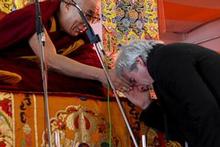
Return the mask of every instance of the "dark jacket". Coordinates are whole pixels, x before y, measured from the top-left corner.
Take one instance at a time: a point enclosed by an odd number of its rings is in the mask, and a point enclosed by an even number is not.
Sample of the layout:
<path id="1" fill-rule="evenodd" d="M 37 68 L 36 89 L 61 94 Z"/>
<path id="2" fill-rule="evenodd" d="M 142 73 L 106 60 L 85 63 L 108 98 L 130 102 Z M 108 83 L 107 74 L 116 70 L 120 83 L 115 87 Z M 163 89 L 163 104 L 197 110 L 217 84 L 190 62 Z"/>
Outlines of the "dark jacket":
<path id="1" fill-rule="evenodd" d="M 201 142 L 204 132 L 199 132 L 198 126 L 204 122 L 207 116 L 213 116 L 216 122 L 220 121 L 220 117 L 214 117 L 215 114 L 220 116 L 220 77 L 219 79 L 220 71 L 220 58 L 219 54 L 206 48 L 197 45 L 184 43 L 174 43 L 176 44 L 160 45 L 156 45 L 152 51 L 151 51 L 147 60 L 147 67 L 151 76 L 154 80 L 154 89 L 157 96 L 158 100 L 150 104 L 148 108 L 142 112 L 140 119 L 144 121 L 147 125 L 166 133 L 167 139 L 176 140 L 182 143 L 186 140 L 195 145 L 198 144 L 199 137 L 201 134 Z M 205 146 L 205 138 L 203 144 L 203 147 Z M 215 121 L 211 120 L 210 124 Z"/>

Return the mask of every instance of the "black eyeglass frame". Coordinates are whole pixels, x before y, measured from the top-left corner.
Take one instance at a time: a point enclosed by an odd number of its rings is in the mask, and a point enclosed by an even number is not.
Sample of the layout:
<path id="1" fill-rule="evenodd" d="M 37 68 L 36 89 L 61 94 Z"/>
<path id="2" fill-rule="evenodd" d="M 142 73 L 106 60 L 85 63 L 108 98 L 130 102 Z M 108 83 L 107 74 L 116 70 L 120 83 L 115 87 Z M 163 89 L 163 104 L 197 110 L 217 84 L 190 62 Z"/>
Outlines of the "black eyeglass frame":
<path id="1" fill-rule="evenodd" d="M 82 10 L 79 6 L 80 5 L 77 5 L 75 1 L 71 0 L 72 2 L 73 3 L 67 2 L 64 0 L 60 0 L 63 2 L 70 5 L 75 6 L 73 7 L 77 8 L 78 11 L 80 16 L 82 19 L 82 20 L 86 27 L 87 28 L 86 33 L 90 42 L 90 43 L 94 44 L 92 43 L 96 43 L 101 42 L 100 38 L 96 33 L 95 35 L 94 31 L 89 23 Z"/>
<path id="2" fill-rule="evenodd" d="M 73 0 L 70 1 L 72 2 L 68 2 L 64 0 L 60 0 L 63 2 L 67 4 L 67 5 L 71 5 L 78 9 L 80 15 L 82 19 L 86 19 L 87 21 L 88 22 L 95 23 L 100 21 L 101 20 L 98 14 L 97 16 L 92 16 L 94 15 L 87 12 L 83 12 L 83 11 L 79 5 Z"/>

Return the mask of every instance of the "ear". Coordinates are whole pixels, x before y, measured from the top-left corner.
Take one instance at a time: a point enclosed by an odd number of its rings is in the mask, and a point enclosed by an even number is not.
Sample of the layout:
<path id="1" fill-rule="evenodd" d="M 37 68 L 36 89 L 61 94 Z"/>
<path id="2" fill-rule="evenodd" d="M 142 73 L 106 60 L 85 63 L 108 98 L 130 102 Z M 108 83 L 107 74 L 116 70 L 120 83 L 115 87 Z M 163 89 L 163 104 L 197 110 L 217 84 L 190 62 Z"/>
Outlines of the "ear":
<path id="1" fill-rule="evenodd" d="M 70 4 L 67 4 L 66 0 L 61 0 L 61 3 L 62 1 L 65 9 L 66 7 L 66 10 L 69 10 Z"/>
<path id="2" fill-rule="evenodd" d="M 62 12 L 67 13 L 67 11 L 68 11 L 70 6 L 69 5 L 64 2 L 66 1 L 61 1 L 60 7 L 60 11 L 64 11 Z"/>
<path id="3" fill-rule="evenodd" d="M 136 63 L 142 65 L 144 65 L 144 61 L 143 60 L 141 57 L 137 57 L 136 59 Z"/>
<path id="4" fill-rule="evenodd" d="M 70 5 L 66 4 L 65 7 L 68 11 L 70 7 Z"/>

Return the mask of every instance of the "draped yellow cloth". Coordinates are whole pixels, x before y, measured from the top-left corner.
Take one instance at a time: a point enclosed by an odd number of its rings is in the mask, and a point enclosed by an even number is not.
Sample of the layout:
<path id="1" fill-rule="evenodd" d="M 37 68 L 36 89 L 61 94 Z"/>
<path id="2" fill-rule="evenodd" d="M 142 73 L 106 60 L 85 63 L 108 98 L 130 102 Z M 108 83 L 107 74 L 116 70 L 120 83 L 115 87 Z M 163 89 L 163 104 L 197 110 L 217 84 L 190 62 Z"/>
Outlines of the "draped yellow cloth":
<path id="1" fill-rule="evenodd" d="M 67 147 L 78 146 L 83 143 L 95 147 L 104 147 L 110 144 L 114 147 L 132 147 L 133 144 L 128 131 L 126 127 L 120 111 L 116 102 L 113 100 L 109 103 L 110 107 L 110 112 L 108 109 L 108 103 L 102 99 L 93 97 L 88 97 L 70 94 L 66 95 L 53 95 L 49 95 L 49 103 L 50 121 L 52 133 L 52 137 L 51 141 L 53 146 L 55 146 L 55 133 L 58 138 L 60 146 Z M 43 98 L 41 94 L 27 93 L 18 93 L 0 92 L 0 132 L 1 130 L 0 139 L 0 146 L 26 146 L 30 147 L 47 146 L 47 138 L 45 134 L 45 122 Z M 141 134 L 145 133 L 148 137 L 148 146 L 162 146 L 163 141 L 161 141 L 156 132 L 149 128 L 143 127 L 143 125 L 139 123 L 138 119 L 140 111 L 130 103 L 122 99 L 122 106 L 123 106 L 127 117 L 130 123 L 131 127 L 140 146 L 141 146 L 140 140 Z M 171 147 L 178 147 L 180 144 L 173 142 L 168 142 L 167 145 Z"/>
<path id="2" fill-rule="evenodd" d="M 104 144 L 108 144 L 109 140 L 109 122 L 107 104 L 106 102 L 94 99 L 81 100 L 80 97 L 70 95 L 68 96 L 49 96 L 49 103 L 50 119 L 52 134 L 52 144 L 55 145 L 54 140 L 54 135 L 58 133 L 60 140 L 60 144 L 66 147 L 71 146 L 71 147 L 84 142 L 90 146 L 95 146 L 99 147 Z M 1 135 L 0 137 L 1 141 L 0 145 L 15 146 L 46 146 L 47 140 L 44 135 L 45 126 L 44 109 L 43 100 L 42 95 L 39 95 L 31 93 L 27 94 L 23 93 L 12 93 L 0 92 L 0 99 L 1 115 L 2 117 L 0 125 Z M 113 146 L 126 146 L 131 143 L 127 130 L 120 113 L 117 105 L 114 101 L 110 103 L 113 116 L 111 116 L 112 126 L 112 142 Z"/>

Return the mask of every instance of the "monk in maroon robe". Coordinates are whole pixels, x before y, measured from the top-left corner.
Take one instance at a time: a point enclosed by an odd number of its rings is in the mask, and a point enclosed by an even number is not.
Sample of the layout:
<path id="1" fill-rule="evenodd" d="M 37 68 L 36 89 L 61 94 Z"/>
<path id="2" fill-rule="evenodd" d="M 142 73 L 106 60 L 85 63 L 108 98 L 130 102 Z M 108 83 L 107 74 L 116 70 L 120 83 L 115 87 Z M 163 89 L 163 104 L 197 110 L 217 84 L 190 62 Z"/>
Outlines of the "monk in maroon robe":
<path id="1" fill-rule="evenodd" d="M 72 92 L 96 95 L 102 95 L 102 84 L 106 82 L 105 76 L 95 52 L 92 48 L 93 47 L 90 43 L 89 45 L 85 31 L 84 25 L 78 20 L 71 23 L 69 19 L 78 16 L 76 8 L 71 5 L 67 5 L 67 3 L 59 0 L 53 0 L 49 1 L 45 1 L 40 4 L 42 19 L 45 28 L 46 36 L 46 46 L 45 44 L 46 59 L 49 63 L 48 78 L 48 88 L 49 92 Z M 35 14 L 35 5 L 32 4 L 22 9 L 9 13 L 0 20 L 0 90 L 25 91 L 31 91 L 42 92 L 42 83 L 38 52 L 39 52 L 37 40 L 36 41 Z M 86 14 L 92 18 L 96 18 L 97 1 L 93 0 L 90 2 L 83 0 L 86 3 L 79 3 Z M 3 74 L 14 76 L 14 83 L 9 80 L 7 84 L 7 75 L 5 82 L 1 77 L 1 71 Z M 74 63 L 73 66 L 69 67 L 72 63 L 69 58 L 73 59 Z M 50 52 L 48 56 L 47 55 L 48 49 Z M 51 56 L 55 56 L 53 60 Z M 56 49 L 51 51 L 51 48 Z M 59 58 L 55 59 L 56 55 Z"/>

